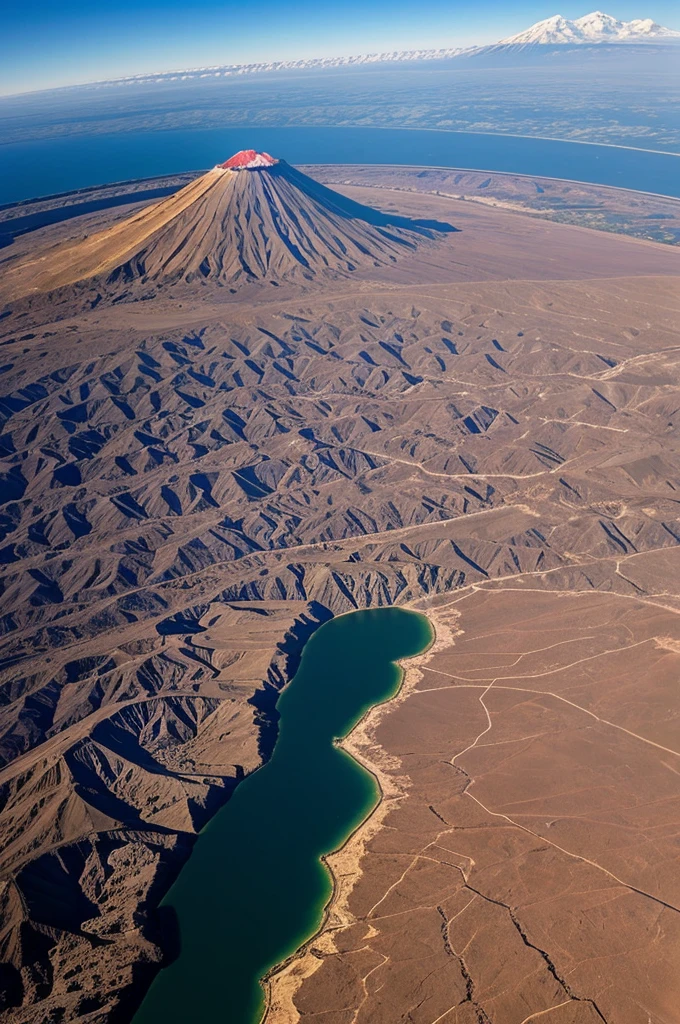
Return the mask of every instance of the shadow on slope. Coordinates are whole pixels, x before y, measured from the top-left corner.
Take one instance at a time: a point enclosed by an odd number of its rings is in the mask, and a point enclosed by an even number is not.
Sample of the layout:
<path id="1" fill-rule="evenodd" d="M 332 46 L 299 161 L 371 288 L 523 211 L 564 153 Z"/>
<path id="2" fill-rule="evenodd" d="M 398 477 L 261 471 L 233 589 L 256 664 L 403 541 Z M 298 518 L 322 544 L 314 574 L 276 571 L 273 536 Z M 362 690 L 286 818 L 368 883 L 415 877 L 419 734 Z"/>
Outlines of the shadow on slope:
<path id="1" fill-rule="evenodd" d="M 360 220 L 379 228 L 400 228 L 427 235 L 432 232 L 451 233 L 461 230 L 446 222 L 422 219 L 417 220 L 391 213 L 385 213 L 357 202 L 336 192 L 281 160 L 278 164 L 268 170 L 273 177 L 282 176 L 299 188 L 309 196 L 344 218 Z"/>

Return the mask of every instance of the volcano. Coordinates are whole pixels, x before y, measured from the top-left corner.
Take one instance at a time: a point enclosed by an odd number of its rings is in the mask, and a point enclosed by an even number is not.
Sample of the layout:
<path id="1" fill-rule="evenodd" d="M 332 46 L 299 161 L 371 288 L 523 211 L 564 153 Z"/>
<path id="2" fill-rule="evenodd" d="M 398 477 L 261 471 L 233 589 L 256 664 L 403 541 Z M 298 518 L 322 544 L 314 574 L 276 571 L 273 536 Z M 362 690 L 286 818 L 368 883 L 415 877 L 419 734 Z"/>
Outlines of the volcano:
<path id="1" fill-rule="evenodd" d="M 268 154 L 245 149 L 194 180 L 175 194 L 94 235 L 58 245 L 9 271 L 6 280 L 13 298 L 53 290 L 94 278 L 103 287 L 137 282 L 158 284 L 202 281 L 233 286 L 248 282 L 311 279 L 321 273 L 349 274 L 359 269 L 385 266 L 414 251 L 421 243 L 432 240 L 439 231 L 455 230 L 449 225 L 390 216 L 348 199 Z"/>

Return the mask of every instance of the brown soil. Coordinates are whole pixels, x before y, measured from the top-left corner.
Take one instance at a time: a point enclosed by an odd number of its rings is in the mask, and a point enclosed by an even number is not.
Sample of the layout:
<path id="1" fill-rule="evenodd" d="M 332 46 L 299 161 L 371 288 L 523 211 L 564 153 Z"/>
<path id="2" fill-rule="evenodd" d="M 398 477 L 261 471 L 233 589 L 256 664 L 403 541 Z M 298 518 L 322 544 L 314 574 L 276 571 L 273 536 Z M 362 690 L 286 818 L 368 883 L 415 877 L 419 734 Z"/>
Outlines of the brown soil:
<path id="1" fill-rule="evenodd" d="M 524 1024 L 546 1010 L 558 1024 L 677 1021 L 674 803 L 677 798 L 677 553 L 680 535 L 677 492 L 678 255 L 674 249 L 439 197 L 399 193 L 399 216 L 451 223 L 460 231 L 426 240 L 395 263 L 294 280 L 246 282 L 236 290 L 182 280 L 143 302 L 121 289 L 102 302 L 87 284 L 65 297 L 18 303 L 0 323 L 3 380 L 1 733 L 4 1010 L 10 1024 L 109 1020 L 116 1007 L 127 1013 L 172 945 L 168 924 L 155 910 L 202 824 L 272 748 L 274 696 L 290 676 L 307 635 L 330 614 L 393 602 L 424 608 L 436 621 L 439 646 L 411 673 L 404 699 L 369 721 L 350 747 L 379 769 L 388 800 L 337 868 L 338 895 L 328 929 L 290 970 L 310 976 L 272 984 L 273 1012 L 328 1021 Z M 376 190 L 349 186 L 343 191 L 359 203 L 376 202 Z"/>
<path id="2" fill-rule="evenodd" d="M 308 173 L 334 188 L 345 185 L 366 186 L 383 191 L 426 193 L 500 209 L 512 210 L 538 218 L 592 228 L 675 245 L 680 245 L 680 199 L 586 183 L 534 176 L 450 168 L 378 167 L 347 165 L 306 167 Z M 400 204 L 400 197 L 394 197 L 396 204 Z M 383 202 L 389 202 L 389 197 L 383 196 Z"/>

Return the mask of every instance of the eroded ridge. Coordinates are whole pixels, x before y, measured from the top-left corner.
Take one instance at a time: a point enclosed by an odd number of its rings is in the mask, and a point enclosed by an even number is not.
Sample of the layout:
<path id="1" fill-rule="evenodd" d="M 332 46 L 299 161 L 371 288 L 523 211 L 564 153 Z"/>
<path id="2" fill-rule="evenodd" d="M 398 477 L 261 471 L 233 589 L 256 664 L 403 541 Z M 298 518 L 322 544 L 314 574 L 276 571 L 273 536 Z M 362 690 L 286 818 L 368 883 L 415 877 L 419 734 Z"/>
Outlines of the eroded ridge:
<path id="1" fill-rule="evenodd" d="M 85 287 L 75 306 L 14 308 L 0 322 L 2 401 L 2 684 L 1 735 L 4 1012 L 11 1024 L 40 1024 L 51 1015 L 97 1021 L 132 1006 L 171 947 L 171 930 L 156 909 L 200 828 L 242 777 L 268 757 L 276 732 L 275 702 L 311 632 L 334 613 L 386 604 L 421 605 L 437 619 L 438 646 L 409 678 L 403 702 L 352 739 L 358 754 L 378 769 L 386 799 L 338 871 L 337 916 L 292 972 L 319 968 L 285 998 L 293 1019 L 333 1008 L 337 1021 L 475 1022 L 475 1012 L 502 1024 L 519 1024 L 546 1010 L 560 1024 L 605 1019 L 647 1022 L 630 994 L 638 983 L 652 1019 L 673 1020 L 662 993 L 677 995 L 664 965 L 674 959 L 678 894 L 671 891 L 676 773 L 674 668 L 679 648 L 675 560 L 680 539 L 677 493 L 678 289 L 673 250 L 432 197 L 409 196 L 404 217 L 458 223 L 462 231 L 391 266 L 299 286 L 254 286 L 246 298 L 212 286 L 110 305 Z M 639 689 L 622 681 L 635 665 Z"/>

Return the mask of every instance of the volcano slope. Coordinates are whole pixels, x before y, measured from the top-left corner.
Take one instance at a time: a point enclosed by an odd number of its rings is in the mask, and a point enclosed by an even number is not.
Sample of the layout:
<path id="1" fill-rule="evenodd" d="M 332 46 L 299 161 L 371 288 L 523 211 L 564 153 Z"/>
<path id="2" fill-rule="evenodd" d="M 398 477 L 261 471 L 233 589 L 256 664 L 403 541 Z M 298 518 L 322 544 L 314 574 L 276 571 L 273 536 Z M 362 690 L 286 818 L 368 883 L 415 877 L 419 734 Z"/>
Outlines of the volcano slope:
<path id="1" fill-rule="evenodd" d="M 312 630 L 329 616 L 357 608 L 395 603 L 426 609 L 438 628 L 436 648 L 409 672 L 402 696 L 363 723 L 349 744 L 378 773 L 385 796 L 379 810 L 331 863 L 338 883 L 326 926 L 302 954 L 270 979 L 270 1021 L 380 1022 L 524 1024 L 545 1014 L 558 1024 L 677 1022 L 678 892 L 678 478 L 678 256 L 673 249 L 445 199 L 365 188 L 345 188 L 347 201 L 385 204 L 384 219 L 409 240 L 396 262 L 370 250 L 354 271 L 319 264 L 319 273 L 185 279 L 97 278 L 8 303 L 2 319 L 2 734 L 2 1000 L 9 1024 L 126 1020 L 174 940 L 157 907 L 203 823 L 270 751 L 276 732 L 275 702 Z M 14 287 L 24 271 L 8 258 L 0 288 Z M 456 224 L 459 232 L 436 232 L 405 220 Z"/>
<path id="2" fill-rule="evenodd" d="M 222 285 L 237 285 L 243 281 L 313 279 L 327 272 L 352 272 L 359 267 L 388 265 L 435 233 L 431 227 L 356 204 L 271 156 L 248 151 L 207 172 L 168 198 L 104 230 L 40 252 L 9 271 L 7 281 L 10 298 L 62 289 L 85 279 L 120 299 L 120 283 L 145 285 L 145 299 L 150 296 L 149 285 L 191 284 L 198 279 Z M 453 230 L 448 224 L 433 225 L 440 230 Z"/>

